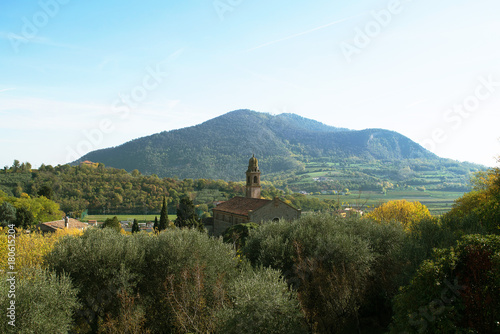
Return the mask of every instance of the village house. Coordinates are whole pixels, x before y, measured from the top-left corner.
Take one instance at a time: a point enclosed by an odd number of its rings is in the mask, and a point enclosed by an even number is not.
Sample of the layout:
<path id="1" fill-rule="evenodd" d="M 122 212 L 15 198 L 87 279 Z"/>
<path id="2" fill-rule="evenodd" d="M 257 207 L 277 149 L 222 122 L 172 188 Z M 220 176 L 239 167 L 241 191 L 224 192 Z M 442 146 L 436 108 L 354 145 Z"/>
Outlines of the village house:
<path id="1" fill-rule="evenodd" d="M 42 223 L 36 226 L 40 231 L 52 233 L 62 229 L 76 229 L 83 230 L 88 229 L 89 225 L 72 218 L 66 217 L 64 219 L 60 220 Z"/>

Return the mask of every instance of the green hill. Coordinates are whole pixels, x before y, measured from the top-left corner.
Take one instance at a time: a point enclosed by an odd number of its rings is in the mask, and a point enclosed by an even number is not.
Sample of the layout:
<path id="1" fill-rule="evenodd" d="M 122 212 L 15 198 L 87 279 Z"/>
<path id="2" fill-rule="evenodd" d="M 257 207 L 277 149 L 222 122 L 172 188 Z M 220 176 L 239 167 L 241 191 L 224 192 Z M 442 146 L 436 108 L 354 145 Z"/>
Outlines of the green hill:
<path id="1" fill-rule="evenodd" d="M 395 161 L 410 159 L 439 160 L 439 158 L 408 138 L 396 132 L 380 129 L 369 129 L 357 131 L 333 127 L 292 114 L 273 115 L 247 110 L 237 110 L 195 126 L 156 134 L 131 141 L 119 146 L 90 152 L 74 163 L 87 160 L 130 171 L 137 169 L 145 174 L 155 174 L 161 177 L 198 178 L 233 180 L 241 180 L 244 176 L 241 171 L 241 166 L 246 164 L 252 153 L 258 157 L 267 174 L 304 170 L 308 161 L 322 161 L 339 162 L 353 157 L 368 161 L 372 160 Z"/>

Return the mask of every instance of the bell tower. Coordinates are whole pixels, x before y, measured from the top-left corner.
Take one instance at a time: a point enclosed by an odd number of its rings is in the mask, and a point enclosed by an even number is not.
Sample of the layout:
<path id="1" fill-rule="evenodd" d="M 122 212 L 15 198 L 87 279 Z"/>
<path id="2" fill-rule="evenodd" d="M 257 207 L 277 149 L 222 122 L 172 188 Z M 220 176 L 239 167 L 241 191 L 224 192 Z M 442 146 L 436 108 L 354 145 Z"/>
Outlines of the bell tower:
<path id="1" fill-rule="evenodd" d="M 258 166 L 258 161 L 253 154 L 253 157 L 249 160 L 249 164 L 248 169 L 246 173 L 247 178 L 246 187 L 246 198 L 254 198 L 259 199 L 261 198 L 261 194 L 260 175 L 261 173 Z"/>

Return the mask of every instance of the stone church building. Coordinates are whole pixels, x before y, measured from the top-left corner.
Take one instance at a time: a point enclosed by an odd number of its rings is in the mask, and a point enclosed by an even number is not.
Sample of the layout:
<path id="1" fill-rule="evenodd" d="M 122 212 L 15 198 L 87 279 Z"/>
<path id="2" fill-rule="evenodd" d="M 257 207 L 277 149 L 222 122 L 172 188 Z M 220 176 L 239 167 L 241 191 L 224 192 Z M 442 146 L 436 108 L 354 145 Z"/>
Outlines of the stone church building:
<path id="1" fill-rule="evenodd" d="M 217 236 L 222 234 L 228 227 L 238 224 L 251 222 L 256 223 L 261 223 L 265 221 L 274 221 L 282 219 L 291 220 L 299 218 L 302 212 L 296 209 L 277 198 L 273 200 L 261 199 L 261 188 L 260 177 L 261 173 L 258 166 L 258 160 L 253 156 L 249 161 L 249 165 L 246 174 L 246 197 L 235 197 L 228 201 L 221 203 L 213 209 L 213 234 Z"/>

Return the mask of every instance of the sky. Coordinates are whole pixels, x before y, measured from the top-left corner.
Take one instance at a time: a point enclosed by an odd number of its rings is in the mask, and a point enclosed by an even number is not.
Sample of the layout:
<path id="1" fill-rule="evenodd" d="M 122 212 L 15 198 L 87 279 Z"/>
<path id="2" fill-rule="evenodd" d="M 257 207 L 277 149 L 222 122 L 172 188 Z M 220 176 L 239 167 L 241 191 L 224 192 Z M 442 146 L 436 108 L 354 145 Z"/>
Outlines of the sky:
<path id="1" fill-rule="evenodd" d="M 11 166 L 14 158 L 37 167 L 42 163 L 54 165 L 68 163 L 93 150 L 116 146 L 139 137 L 195 125 L 237 109 L 248 109 L 272 114 L 293 113 L 333 126 L 353 129 L 380 128 L 397 131 L 442 157 L 494 166 L 500 153 L 500 7 L 499 0 L 415 0 L 357 1 L 235 0 L 131 1 L 127 0 L 85 1 L 64 0 L 8 1 L 0 2 L 0 166 Z"/>

